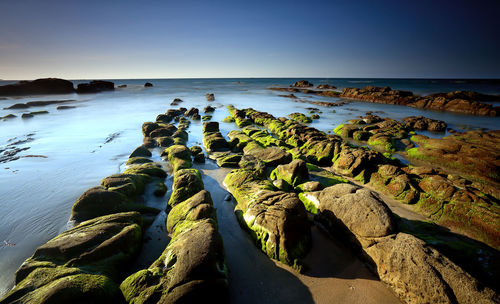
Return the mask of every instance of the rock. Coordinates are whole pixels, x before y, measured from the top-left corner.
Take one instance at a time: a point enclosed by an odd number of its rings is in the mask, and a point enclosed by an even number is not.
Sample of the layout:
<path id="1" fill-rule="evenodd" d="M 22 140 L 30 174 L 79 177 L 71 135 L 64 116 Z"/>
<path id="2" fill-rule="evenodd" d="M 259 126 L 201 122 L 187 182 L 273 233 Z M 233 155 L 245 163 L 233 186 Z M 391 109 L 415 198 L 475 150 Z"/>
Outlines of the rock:
<path id="1" fill-rule="evenodd" d="M 210 106 L 206 106 L 203 111 L 205 112 L 203 113 L 211 113 L 215 111 L 215 108 Z"/>
<path id="2" fill-rule="evenodd" d="M 219 126 L 218 122 L 203 122 L 203 143 L 206 150 L 210 152 L 215 151 L 226 151 L 230 148 L 229 144 L 219 131 Z"/>
<path id="3" fill-rule="evenodd" d="M 334 162 L 333 166 L 336 171 L 341 174 L 350 176 L 355 177 L 364 172 L 372 172 L 376 170 L 376 165 L 383 162 L 383 157 L 380 153 L 368 150 L 361 149 L 357 148 L 351 148 L 344 146 Z"/>
<path id="4" fill-rule="evenodd" d="M 323 187 L 321 183 L 317 181 L 310 181 L 298 185 L 296 188 L 302 192 L 308 192 L 319 191 L 323 189 Z"/>
<path id="5" fill-rule="evenodd" d="M 215 99 L 214 94 L 212 93 L 207 93 L 205 96 L 208 102 L 209 101 L 214 101 Z"/>
<path id="6" fill-rule="evenodd" d="M 118 287 L 123 271 L 133 260 L 141 248 L 142 232 L 142 218 L 139 213 L 130 212 L 110 215 L 96 218 L 85 222 L 63 233 L 37 248 L 32 257 L 25 261 L 16 273 L 16 286 L 2 299 L 2 303 L 64 303 L 68 302 L 95 303 L 114 303 L 123 301 L 123 296 Z"/>
<path id="7" fill-rule="evenodd" d="M 406 117 L 402 119 L 407 125 L 414 129 L 419 130 L 426 130 L 436 132 L 442 132 L 446 131 L 447 125 L 444 121 L 436 120 L 428 118 L 426 118 L 422 116 L 409 116 L 411 117 Z"/>
<path id="8" fill-rule="evenodd" d="M 166 148 L 171 146 L 175 143 L 173 138 L 170 136 L 164 136 L 160 137 L 157 137 L 156 140 L 157 145 L 162 148 Z"/>
<path id="9" fill-rule="evenodd" d="M 66 80 L 55 78 L 46 78 L 42 79 L 38 79 L 33 81 L 21 81 L 15 84 L 0 86 L 0 96 L 28 95 L 51 94 L 66 94 L 75 92 L 72 82 Z"/>
<path id="10" fill-rule="evenodd" d="M 229 154 L 227 155 L 226 155 L 219 157 L 216 158 L 217 165 L 220 167 L 228 167 L 237 168 L 242 157 L 242 155 L 240 154 Z"/>
<path id="11" fill-rule="evenodd" d="M 104 91 L 110 91 L 114 90 L 114 84 L 113 82 L 98 80 L 96 81 L 92 81 L 89 83 L 84 83 L 78 84 L 76 91 L 76 92 L 80 94 L 87 93 L 96 93 Z"/>
<path id="12" fill-rule="evenodd" d="M 168 215 L 166 224 L 167 232 L 171 235 L 174 233 L 177 226 L 178 225 L 185 221 L 195 221 L 209 218 L 215 220 L 216 220 L 216 214 L 211 197 L 209 192 L 205 190 L 202 190 L 186 200 L 174 206 L 170 211 Z"/>
<path id="13" fill-rule="evenodd" d="M 158 127 L 151 131 L 148 136 L 152 137 L 153 138 L 169 136 L 174 136 L 175 132 L 179 131 L 178 130 L 176 127 L 171 124 L 158 124 Z"/>
<path id="14" fill-rule="evenodd" d="M 309 177 L 308 170 L 306 164 L 303 160 L 297 159 L 286 165 L 280 165 L 275 169 L 271 172 L 270 178 L 273 180 L 281 179 L 285 181 L 293 187 L 295 187 L 307 181 Z"/>
<path id="15" fill-rule="evenodd" d="M 288 183 L 282 179 L 277 179 L 272 181 L 273 184 L 277 189 L 282 191 L 289 192 L 291 187 L 289 183 Z"/>
<path id="16" fill-rule="evenodd" d="M 204 186 L 201 177 L 201 173 L 196 169 L 181 169 L 176 171 L 174 175 L 173 188 L 173 192 L 169 200 L 168 205 L 173 206 L 177 205 L 178 203 L 182 202 L 204 189 Z"/>
<path id="17" fill-rule="evenodd" d="M 202 148 L 199 146 L 193 146 L 188 149 L 191 151 L 192 155 L 195 155 L 200 153 L 203 152 Z"/>
<path id="18" fill-rule="evenodd" d="M 288 115 L 291 119 L 302 123 L 311 123 L 312 121 L 312 119 L 301 113 L 293 113 Z"/>
<path id="19" fill-rule="evenodd" d="M 167 187 L 164 183 L 160 181 L 155 184 L 155 189 L 153 193 L 155 196 L 160 197 L 164 196 L 168 189 Z"/>
<path id="20" fill-rule="evenodd" d="M 144 137 L 143 140 L 143 146 L 147 148 L 153 148 L 157 146 L 158 144 L 156 140 L 152 138 L 148 137 Z"/>
<path id="21" fill-rule="evenodd" d="M 338 184 L 321 190 L 318 198 L 319 204 L 316 208 L 330 221 L 340 220 L 345 227 L 357 237 L 366 238 L 373 238 L 386 236 L 396 231 L 396 226 L 390 209 L 370 191 L 366 189 L 359 189 L 358 187 L 348 184 Z"/>
<path id="22" fill-rule="evenodd" d="M 165 178 L 167 175 L 165 171 L 162 168 L 161 164 L 152 162 L 154 163 L 147 163 L 130 167 L 125 170 L 124 173 L 129 174 L 143 174 L 148 175 L 152 177 Z"/>
<path id="23" fill-rule="evenodd" d="M 196 163 L 205 163 L 205 157 L 204 153 L 200 153 L 196 154 L 193 158 L 193 161 Z"/>
<path id="24" fill-rule="evenodd" d="M 77 223 L 77 224 L 100 216 L 123 212 L 134 211 L 155 213 L 159 210 L 138 204 L 132 202 L 128 197 L 121 193 L 114 191 L 109 191 L 102 187 L 95 187 L 84 192 L 77 200 L 73 206 L 70 219 Z"/>
<path id="25" fill-rule="evenodd" d="M 56 110 L 57 109 L 58 110 L 62 110 L 73 109 L 77 107 L 75 106 L 57 106 Z"/>
<path id="26" fill-rule="evenodd" d="M 144 122 L 142 126 L 142 132 L 145 137 L 149 137 L 151 132 L 160 127 L 159 124 L 152 122 Z"/>
<path id="27" fill-rule="evenodd" d="M 157 116 L 155 121 L 158 123 L 161 123 L 166 124 L 170 123 L 175 115 L 160 114 L 158 115 Z"/>
<path id="28" fill-rule="evenodd" d="M 144 87 L 153 87 L 153 84 L 149 82 L 146 82 L 144 85 Z"/>
<path id="29" fill-rule="evenodd" d="M 499 301 L 499 296 L 489 289 L 485 287 L 454 263 L 424 242 L 411 235 L 403 233 L 399 233 L 393 236 L 378 241 L 375 245 L 365 248 L 365 252 L 369 255 L 376 265 L 379 278 L 385 283 L 406 303 L 494 303 Z"/>
<path id="30" fill-rule="evenodd" d="M 126 162 L 126 166 L 127 164 L 128 166 L 138 164 L 150 163 L 154 162 L 150 159 L 145 157 L 137 156 L 139 157 L 133 157 L 129 158 Z"/>
<path id="31" fill-rule="evenodd" d="M 174 172 L 180 169 L 186 169 L 192 167 L 191 158 L 191 152 L 186 146 L 182 145 L 174 145 L 162 151 L 162 156 L 167 156 L 169 161 L 173 168 Z"/>
<path id="32" fill-rule="evenodd" d="M 30 113 L 23 113 L 21 117 L 23 119 L 30 118 L 34 117 L 34 115 Z"/>
<path id="33" fill-rule="evenodd" d="M 148 268 L 133 274 L 123 281 L 120 287 L 127 302 L 142 303 L 198 303 L 202 302 L 217 303 L 227 303 L 227 272 L 224 260 L 224 253 L 222 239 L 218 233 L 215 225 L 211 219 L 205 219 L 189 223 L 177 228 L 170 242 L 160 257 Z"/>
<path id="34" fill-rule="evenodd" d="M 151 157 L 152 155 L 152 153 L 147 148 L 143 146 L 139 146 L 130 154 L 129 158 L 136 157 Z"/>
<path id="35" fill-rule="evenodd" d="M 475 101 L 463 94 L 435 94 L 424 97 L 415 96 L 412 92 L 396 90 L 386 87 L 379 87 L 369 86 L 361 89 L 355 88 L 344 88 L 339 97 L 379 103 L 403 105 L 418 108 L 453 112 L 476 115 L 491 116 L 498 116 L 500 113 L 497 108 L 492 105 Z"/>
<path id="36" fill-rule="evenodd" d="M 321 84 L 317 86 L 317 89 L 335 89 L 338 88 L 332 85 L 326 84 L 325 84 Z"/>
<path id="37" fill-rule="evenodd" d="M 9 119 L 16 118 L 17 116 L 13 114 L 8 114 L 4 116 L 0 118 L 0 119 L 4 120 L 5 119 Z"/>
<path id="38" fill-rule="evenodd" d="M 226 177 L 224 183 L 237 202 L 235 212 L 241 225 L 253 232 L 251 234 L 259 247 L 270 257 L 289 265 L 298 265 L 299 261 L 309 250 L 310 242 L 310 229 L 305 209 L 296 194 L 272 190 L 273 186 L 262 173 L 256 170 L 239 169 L 231 171 Z"/>
<path id="39" fill-rule="evenodd" d="M 197 115 L 199 114 L 199 110 L 198 109 L 193 107 L 193 108 L 190 109 L 184 113 L 184 116 L 190 117 L 191 116 Z"/>
<path id="40" fill-rule="evenodd" d="M 122 89 L 123 88 L 127 88 L 127 85 L 125 84 L 121 84 L 123 85 L 119 85 L 116 87 Z"/>
<path id="41" fill-rule="evenodd" d="M 271 147 L 263 148 L 256 143 L 254 144 L 248 144 L 244 149 L 244 154 L 253 156 L 258 159 L 265 163 L 266 166 L 270 166 L 272 167 L 277 166 L 281 164 L 285 164 L 289 163 L 292 159 L 292 155 L 290 153 L 286 152 L 281 149 L 277 147 Z"/>
<path id="42" fill-rule="evenodd" d="M 300 80 L 296 82 L 292 85 L 290 86 L 295 87 L 313 87 L 313 84 L 306 80 Z"/>

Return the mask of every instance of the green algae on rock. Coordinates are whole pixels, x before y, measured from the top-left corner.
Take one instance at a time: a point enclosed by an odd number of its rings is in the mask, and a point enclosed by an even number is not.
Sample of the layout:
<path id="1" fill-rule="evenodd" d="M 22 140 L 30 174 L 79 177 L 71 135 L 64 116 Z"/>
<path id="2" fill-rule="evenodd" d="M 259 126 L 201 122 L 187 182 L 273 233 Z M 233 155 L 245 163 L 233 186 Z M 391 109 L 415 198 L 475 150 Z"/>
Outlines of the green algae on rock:
<path id="1" fill-rule="evenodd" d="M 54 238 L 38 248 L 31 258 L 25 261 L 16 274 L 16 287 L 0 302 L 5 303 L 46 303 L 74 301 L 75 300 L 96 303 L 123 302 L 123 298 L 118 287 L 120 280 L 124 274 L 122 270 L 135 256 L 141 247 L 143 226 L 141 214 L 134 212 L 115 214 L 99 217 L 86 221 Z"/>
<path id="2" fill-rule="evenodd" d="M 204 189 L 204 185 L 202 180 L 200 171 L 196 169 L 180 169 L 174 173 L 173 191 L 169 200 L 168 205 L 172 207 L 184 201 L 195 194 Z"/>

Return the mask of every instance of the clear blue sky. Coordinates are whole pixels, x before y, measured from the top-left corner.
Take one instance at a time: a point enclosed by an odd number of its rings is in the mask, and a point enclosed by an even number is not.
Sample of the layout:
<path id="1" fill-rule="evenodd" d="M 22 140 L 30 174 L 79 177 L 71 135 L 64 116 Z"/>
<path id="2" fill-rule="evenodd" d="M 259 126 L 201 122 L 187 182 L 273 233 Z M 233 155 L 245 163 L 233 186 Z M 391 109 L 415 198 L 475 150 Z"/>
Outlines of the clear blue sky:
<path id="1" fill-rule="evenodd" d="M 238 1 L 188 1 L 143 1 L 1 0 L 0 5 L 0 79 L 31 79 L 50 76 L 70 79 L 125 78 L 236 77 L 480 77 L 500 78 L 500 0 L 453 1 L 449 0 L 389 1 Z"/>

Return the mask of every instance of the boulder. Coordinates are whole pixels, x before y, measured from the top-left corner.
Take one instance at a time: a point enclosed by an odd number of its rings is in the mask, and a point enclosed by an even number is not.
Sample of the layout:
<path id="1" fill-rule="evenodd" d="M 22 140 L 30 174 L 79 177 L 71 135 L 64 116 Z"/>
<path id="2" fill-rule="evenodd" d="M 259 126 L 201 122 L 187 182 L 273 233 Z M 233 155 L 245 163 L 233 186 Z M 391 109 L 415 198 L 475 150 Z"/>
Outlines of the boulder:
<path id="1" fill-rule="evenodd" d="M 299 159 L 296 159 L 286 165 L 281 165 L 277 166 L 277 168 L 272 171 L 270 176 L 272 180 L 282 179 L 283 180 L 293 187 L 295 187 L 307 181 L 309 177 L 308 169 L 305 162 Z"/>
<path id="2" fill-rule="evenodd" d="M 265 163 L 266 166 L 270 166 L 272 167 L 277 166 L 281 164 L 285 164 L 289 163 L 292 159 L 292 155 L 289 153 L 284 151 L 278 147 L 271 147 L 263 148 L 259 145 L 255 143 L 247 144 L 243 150 L 245 155 L 251 155 Z"/>
<path id="3" fill-rule="evenodd" d="M 379 240 L 372 246 L 365 248 L 365 251 L 375 263 L 377 272 L 382 282 L 386 283 L 404 302 L 409 303 L 497 303 L 500 299 L 497 294 L 490 289 L 483 286 L 466 272 L 447 258 L 421 240 L 411 235 L 403 233 L 398 234 Z"/>
<path id="4" fill-rule="evenodd" d="M 205 96 L 208 102 L 209 101 L 214 101 L 215 99 L 214 94 L 212 93 L 208 93 L 206 94 L 205 95 Z"/>
<path id="5" fill-rule="evenodd" d="M 300 80 L 291 85 L 293 87 L 313 87 L 314 85 L 308 81 L 306 80 Z"/>
<path id="6" fill-rule="evenodd" d="M 206 106 L 203 111 L 205 112 L 203 113 L 211 113 L 215 111 L 215 108 L 210 106 Z"/>
<path id="7" fill-rule="evenodd" d="M 70 302 L 83 303 L 118 303 L 124 301 L 117 282 L 121 281 L 124 271 L 133 260 L 141 248 L 143 225 L 141 214 L 134 212 L 127 212 L 99 217 L 85 222 L 57 236 L 38 248 L 32 256 L 24 262 L 17 272 L 15 280 L 16 286 L 0 302 L 5 303 L 66 303 Z"/>
<path id="8" fill-rule="evenodd" d="M 174 172 L 180 169 L 184 169 L 192 167 L 191 158 L 191 152 L 186 146 L 182 145 L 173 145 L 163 151 L 162 156 L 166 155 L 169 161 L 173 168 Z"/>
<path id="9" fill-rule="evenodd" d="M 174 206 L 170 211 L 168 215 L 166 224 L 167 232 L 171 235 L 175 232 L 176 226 L 182 224 L 185 220 L 191 222 L 203 219 L 210 218 L 216 221 L 216 214 L 211 197 L 209 191 L 203 190 L 184 201 Z"/>
<path id="10" fill-rule="evenodd" d="M 77 200 L 73 206 L 70 218 L 73 221 L 77 224 L 100 216 L 131 211 L 137 211 L 147 213 L 152 213 L 156 214 L 160 210 L 135 203 L 127 196 L 117 191 L 110 191 L 101 186 L 92 188 L 84 192 Z"/>
<path id="11" fill-rule="evenodd" d="M 130 154 L 129 158 L 138 157 L 151 157 L 152 155 L 152 153 L 147 148 L 143 146 L 139 146 Z"/>
<path id="12" fill-rule="evenodd" d="M 153 84 L 149 82 L 146 82 L 144 85 L 144 87 L 153 87 Z"/>
<path id="13" fill-rule="evenodd" d="M 174 175 L 173 186 L 173 191 L 167 205 L 173 206 L 172 207 L 182 202 L 204 189 L 203 181 L 202 180 L 200 171 L 196 169 L 181 169 L 176 171 Z"/>
<path id="14" fill-rule="evenodd" d="M 110 91 L 114 90 L 114 84 L 113 82 L 98 80 L 96 81 L 92 81 L 89 83 L 84 83 L 78 84 L 76 91 L 80 94 L 89 93 L 96 93 L 104 91 Z"/>
<path id="15" fill-rule="evenodd" d="M 176 228 L 171 240 L 160 257 L 148 268 L 131 275 L 121 283 L 120 287 L 127 302 L 134 303 L 197 303 L 201 302 L 218 303 L 227 303 L 227 271 L 224 260 L 224 252 L 222 240 L 212 219 L 205 219 L 197 221 L 187 221 Z"/>
<path id="16" fill-rule="evenodd" d="M 33 81 L 21 81 L 15 84 L 0 86 L 0 96 L 30 95 L 47 94 L 66 94 L 75 92 L 72 82 L 66 80 L 55 78 L 46 78 L 42 79 L 38 79 Z"/>

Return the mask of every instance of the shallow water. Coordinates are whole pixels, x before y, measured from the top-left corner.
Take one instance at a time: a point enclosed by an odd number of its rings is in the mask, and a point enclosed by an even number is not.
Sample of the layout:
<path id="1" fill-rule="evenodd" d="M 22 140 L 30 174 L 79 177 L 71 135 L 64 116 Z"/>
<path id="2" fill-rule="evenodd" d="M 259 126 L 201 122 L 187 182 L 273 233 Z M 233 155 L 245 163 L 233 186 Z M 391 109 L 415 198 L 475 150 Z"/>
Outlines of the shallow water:
<path id="1" fill-rule="evenodd" d="M 239 108 L 253 107 L 258 110 L 269 112 L 276 116 L 284 116 L 293 112 L 307 113 L 306 107 L 320 108 L 322 119 L 312 122 L 312 126 L 324 131 L 331 131 L 334 127 L 368 111 L 373 111 L 383 117 L 388 116 L 397 119 L 412 115 L 421 115 L 446 121 L 451 128 L 458 130 L 472 128 L 500 129 L 498 118 L 468 116 L 416 109 L 399 106 L 359 102 L 352 101 L 346 106 L 328 108 L 300 102 L 278 96 L 283 93 L 265 89 L 272 85 L 287 86 L 296 79 L 185 79 L 181 80 L 115 80 L 115 85 L 128 84 L 127 88 L 105 93 L 82 95 L 73 94 L 50 96 L 38 96 L 0 100 L 0 109 L 17 103 L 38 100 L 53 100 L 76 99 L 66 105 L 77 106 L 73 109 L 56 110 L 57 104 L 20 110 L 0 110 L 0 117 L 9 114 L 16 114 L 17 118 L 1 121 L 0 150 L 13 142 L 31 137 L 32 141 L 17 145 L 18 148 L 30 148 L 17 154 L 20 158 L 10 162 L 0 163 L 0 210 L 2 217 L 0 224 L 0 297 L 12 287 L 14 273 L 23 261 L 40 245 L 64 230 L 74 201 L 87 189 L 99 184 L 101 179 L 111 174 L 119 172 L 131 151 L 142 143 L 141 124 L 146 121 L 154 121 L 156 115 L 165 112 L 174 98 L 180 98 L 185 101 L 178 106 L 201 108 L 210 105 L 217 107 L 212 119 L 220 121 L 228 114 L 225 105 L 232 104 Z M 352 82 L 357 80 L 317 80 L 312 83 L 329 83 L 340 87 L 349 86 L 382 85 L 378 79 L 370 83 Z M 202 144 L 201 122 L 193 122 L 189 129 L 189 145 Z M 485 93 L 500 93 L 499 84 L 475 85 L 465 83 L 461 89 L 481 91 Z M 20 119 L 22 113 L 46 109 L 50 114 L 38 115 L 30 119 Z M 387 84 L 397 89 L 411 89 L 412 82 L 395 82 Z M 331 98 L 294 94 L 301 98 L 322 101 L 337 101 Z M 224 134 L 237 127 L 233 124 L 221 123 L 221 130 Z M 215 93 L 216 102 L 207 102 L 203 95 L 210 92 Z M 420 81 L 414 88 L 423 92 L 426 86 Z M 147 81 L 152 82 L 155 87 L 146 89 L 142 85 Z M 448 86 L 450 90 L 458 90 L 456 83 Z M 431 93 L 438 86 L 426 87 Z M 447 86 L 441 83 L 439 88 L 444 90 Z M 445 134 L 429 134 L 433 136 L 442 136 Z M 37 157 L 21 157 L 31 155 Z"/>

